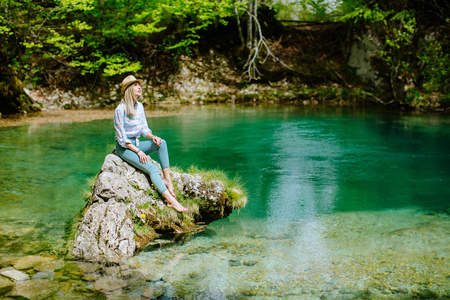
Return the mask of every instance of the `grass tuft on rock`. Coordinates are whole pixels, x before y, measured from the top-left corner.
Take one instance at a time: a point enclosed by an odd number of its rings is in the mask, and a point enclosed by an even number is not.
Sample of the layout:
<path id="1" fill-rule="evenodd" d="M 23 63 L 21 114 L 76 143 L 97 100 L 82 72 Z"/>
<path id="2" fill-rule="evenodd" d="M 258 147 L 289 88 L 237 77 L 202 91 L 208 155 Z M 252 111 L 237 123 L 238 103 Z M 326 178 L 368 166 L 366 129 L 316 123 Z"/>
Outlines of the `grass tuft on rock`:
<path id="1" fill-rule="evenodd" d="M 98 174 L 94 176 L 89 178 L 86 180 L 88 184 L 89 188 L 89 189 L 82 192 L 82 197 L 86 202 L 90 202 L 92 197 L 94 187 L 98 177 Z"/>
<path id="2" fill-rule="evenodd" d="M 232 209 L 240 209 L 246 206 L 247 201 L 247 197 L 245 196 L 247 193 L 245 188 L 241 177 L 237 174 L 231 179 L 224 171 L 216 169 L 209 170 L 205 170 L 191 164 L 187 171 L 184 170 L 179 167 L 172 167 L 172 170 L 181 173 L 186 173 L 192 175 L 199 175 L 205 182 L 220 181 L 223 185 L 225 187 L 225 191 L 232 206 Z M 187 205 L 195 205 L 195 200 L 190 202 L 188 198 L 183 203 Z M 182 196 L 177 194 L 177 197 Z"/>

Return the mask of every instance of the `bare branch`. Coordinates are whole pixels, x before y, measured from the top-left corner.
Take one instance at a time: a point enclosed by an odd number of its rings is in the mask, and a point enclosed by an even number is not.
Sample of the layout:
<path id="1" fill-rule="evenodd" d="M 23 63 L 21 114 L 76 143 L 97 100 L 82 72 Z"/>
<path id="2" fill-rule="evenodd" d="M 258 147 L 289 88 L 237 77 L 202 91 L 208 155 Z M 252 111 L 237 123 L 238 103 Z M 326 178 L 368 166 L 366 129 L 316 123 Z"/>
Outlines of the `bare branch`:
<path id="1" fill-rule="evenodd" d="M 246 73 L 248 77 L 248 81 L 250 81 L 257 78 L 257 75 L 261 75 L 257 67 L 257 60 L 263 47 L 267 53 L 267 55 L 262 62 L 263 64 L 267 59 L 268 57 L 272 57 L 276 61 L 289 70 L 294 71 L 293 69 L 286 64 L 280 59 L 275 55 L 273 53 L 265 37 L 263 36 L 261 27 L 256 15 L 251 13 L 247 11 L 249 17 L 253 20 L 256 27 L 257 35 L 257 41 L 250 44 L 255 46 L 250 49 L 250 53 L 247 61 L 243 68 L 247 70 L 243 73 L 243 77 Z"/>
<path id="2" fill-rule="evenodd" d="M 367 95 L 373 98 L 378 102 L 384 105 L 388 105 L 393 103 L 395 101 L 393 100 L 392 100 L 388 102 L 386 102 L 382 101 L 382 100 L 371 93 L 365 91 L 361 91 L 362 94 Z"/>

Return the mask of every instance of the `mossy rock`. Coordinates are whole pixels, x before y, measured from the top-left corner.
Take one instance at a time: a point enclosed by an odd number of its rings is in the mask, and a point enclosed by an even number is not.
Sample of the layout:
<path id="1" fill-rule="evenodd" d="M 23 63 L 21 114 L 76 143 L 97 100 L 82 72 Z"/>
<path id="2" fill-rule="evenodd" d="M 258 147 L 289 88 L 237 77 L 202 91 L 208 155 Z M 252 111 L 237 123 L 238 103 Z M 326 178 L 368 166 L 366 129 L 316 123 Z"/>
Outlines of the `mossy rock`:
<path id="1" fill-rule="evenodd" d="M 191 167 L 188 173 L 174 169 L 171 173 L 178 201 L 190 210 L 182 213 L 166 206 L 163 199 L 150 183 L 150 179 L 146 174 L 130 165 L 114 154 L 108 154 L 92 189 L 91 197 L 87 197 L 89 202 L 82 214 L 82 219 L 77 224 L 75 234 L 71 225 L 68 229 L 72 232 L 67 236 L 75 242 L 67 244 L 71 247 L 69 251 L 74 259 L 112 263 L 118 263 L 140 251 L 160 236 L 172 236 L 174 241 L 183 235 L 193 234 L 201 231 L 212 221 L 225 218 L 234 210 L 245 206 L 247 199 L 242 185 L 238 179 L 230 180 L 223 172 L 215 171 L 204 171 Z M 149 162 L 160 166 L 149 157 Z"/>
<path id="2" fill-rule="evenodd" d="M 10 114 L 27 112 L 38 111 L 42 109 L 39 104 L 34 103 L 32 99 L 26 94 L 23 88 L 23 84 L 16 76 L 12 75 L 2 75 L 0 82 L 0 112 L 3 114 Z"/>

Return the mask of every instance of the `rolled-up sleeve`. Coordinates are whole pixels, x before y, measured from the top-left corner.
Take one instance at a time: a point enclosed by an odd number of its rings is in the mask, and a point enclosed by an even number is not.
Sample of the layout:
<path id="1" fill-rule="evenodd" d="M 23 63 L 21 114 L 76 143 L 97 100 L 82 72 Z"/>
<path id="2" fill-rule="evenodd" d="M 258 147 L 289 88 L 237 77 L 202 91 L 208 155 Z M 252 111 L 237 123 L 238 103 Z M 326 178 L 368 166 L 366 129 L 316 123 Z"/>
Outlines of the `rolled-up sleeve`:
<path id="1" fill-rule="evenodd" d="M 131 142 L 127 137 L 125 129 L 125 112 L 120 106 L 118 107 L 117 107 L 115 111 L 114 118 L 115 134 L 116 140 L 119 144 L 121 146 L 125 148 L 126 148 L 126 143 L 131 143 Z"/>

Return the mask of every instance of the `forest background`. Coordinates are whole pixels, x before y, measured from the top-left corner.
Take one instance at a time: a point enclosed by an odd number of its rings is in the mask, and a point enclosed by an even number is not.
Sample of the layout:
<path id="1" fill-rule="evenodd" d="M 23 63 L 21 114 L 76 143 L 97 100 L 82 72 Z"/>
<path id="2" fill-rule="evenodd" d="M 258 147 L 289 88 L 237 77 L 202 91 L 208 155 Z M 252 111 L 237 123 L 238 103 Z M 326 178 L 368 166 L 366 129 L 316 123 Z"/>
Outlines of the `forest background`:
<path id="1" fill-rule="evenodd" d="M 42 98 L 54 91 L 71 91 L 72 95 L 83 94 L 89 105 L 71 101 L 62 104 L 62 108 L 107 107 L 117 104 L 119 83 L 129 73 L 146 80 L 145 101 L 151 103 L 166 101 L 189 102 L 193 100 L 210 101 L 293 101 L 305 104 L 323 103 L 373 103 L 420 110 L 450 110 L 450 3 L 446 0 L 380 0 L 376 1 L 356 0 L 267 0 L 263 1 L 207 0 L 0 0 L 0 112 L 4 114 L 33 111 L 47 108 L 29 91 L 40 91 Z M 201 82 L 207 80 L 211 85 L 201 95 L 195 91 L 188 97 L 179 90 L 184 81 Z M 200 90 L 198 85 L 190 85 L 193 90 Z"/>

